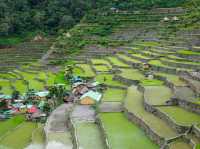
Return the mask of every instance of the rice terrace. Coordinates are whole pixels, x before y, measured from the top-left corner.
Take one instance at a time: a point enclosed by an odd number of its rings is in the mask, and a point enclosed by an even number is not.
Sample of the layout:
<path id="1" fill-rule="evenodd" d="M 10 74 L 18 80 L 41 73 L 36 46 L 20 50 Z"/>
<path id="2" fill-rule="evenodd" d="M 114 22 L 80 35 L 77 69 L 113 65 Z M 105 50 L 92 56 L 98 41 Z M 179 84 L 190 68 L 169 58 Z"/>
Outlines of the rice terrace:
<path id="1" fill-rule="evenodd" d="M 0 5 L 0 149 L 160 149 L 200 149 L 200 0 L 75 0 L 21 0 L 13 1 L 1 0 Z"/>

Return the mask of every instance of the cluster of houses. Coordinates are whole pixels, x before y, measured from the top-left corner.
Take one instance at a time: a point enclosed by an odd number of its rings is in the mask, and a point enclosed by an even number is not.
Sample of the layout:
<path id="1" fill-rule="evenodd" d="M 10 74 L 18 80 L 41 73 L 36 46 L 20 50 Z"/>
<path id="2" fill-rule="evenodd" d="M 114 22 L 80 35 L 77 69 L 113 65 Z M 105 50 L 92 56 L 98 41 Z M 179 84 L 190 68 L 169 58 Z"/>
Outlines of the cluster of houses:
<path id="1" fill-rule="evenodd" d="M 16 99 L 13 97 L 9 95 L 0 94 L 0 120 L 6 119 L 12 116 L 12 115 L 23 114 L 27 114 L 29 117 L 29 119 L 31 115 L 32 116 L 40 114 L 40 115 L 44 116 L 44 113 L 42 113 L 45 102 L 45 100 L 49 93 L 48 91 L 45 91 L 41 92 L 37 92 L 33 94 L 32 99 L 33 102 L 36 101 L 37 101 L 37 104 L 33 103 L 29 102 L 27 102 L 27 99 L 25 95 L 24 96 L 20 96 Z"/>
<path id="2" fill-rule="evenodd" d="M 100 101 L 102 97 L 102 89 L 103 91 L 105 87 L 104 85 L 99 83 L 100 82 L 93 81 L 95 82 L 88 82 L 84 80 L 83 80 L 79 77 L 74 77 L 73 79 L 71 91 L 68 95 L 64 97 L 64 101 L 68 103 L 69 102 L 73 102 L 78 103 L 82 105 L 92 105 L 97 103 L 100 102 Z"/>
<path id="3" fill-rule="evenodd" d="M 49 91 L 43 91 L 41 92 L 34 92 L 31 96 L 31 101 L 30 99 L 27 103 L 27 95 L 21 96 L 20 96 L 16 99 L 9 95 L 6 95 L 0 94 L 0 119 L 6 119 L 13 115 L 20 114 L 26 114 L 28 120 L 30 120 L 34 118 L 42 116 L 42 117 L 46 116 L 44 111 L 45 103 L 48 103 L 49 93 Z M 105 88 L 105 86 L 96 81 L 90 82 L 88 82 L 78 77 L 73 76 L 73 80 L 71 84 L 71 91 L 69 92 L 65 92 L 63 96 L 63 101 L 66 103 L 71 103 L 71 102 L 80 104 L 85 105 L 93 105 L 100 102 L 100 101 L 102 97 L 102 93 Z"/>

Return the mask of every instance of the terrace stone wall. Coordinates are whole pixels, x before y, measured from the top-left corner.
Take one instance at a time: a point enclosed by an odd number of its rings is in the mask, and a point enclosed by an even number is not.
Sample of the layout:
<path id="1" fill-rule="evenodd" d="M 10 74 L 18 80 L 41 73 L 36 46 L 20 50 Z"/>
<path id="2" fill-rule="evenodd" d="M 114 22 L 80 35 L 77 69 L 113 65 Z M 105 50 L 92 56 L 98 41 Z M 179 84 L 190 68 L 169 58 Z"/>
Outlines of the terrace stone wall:
<path id="1" fill-rule="evenodd" d="M 130 86 L 131 85 L 138 85 L 139 83 L 139 81 L 137 80 L 132 80 L 121 77 L 123 76 L 115 75 L 113 78 L 113 80 L 117 80 L 118 81 L 126 84 Z"/>
<path id="2" fill-rule="evenodd" d="M 185 133 L 187 129 L 188 131 L 189 127 L 183 126 L 179 124 L 178 124 L 171 118 L 162 112 L 158 109 L 156 108 L 157 106 L 150 105 L 147 101 L 148 101 L 146 96 L 144 96 L 145 88 L 141 86 L 140 87 L 139 85 L 138 90 L 143 93 L 144 104 L 145 110 L 153 114 L 163 120 L 167 122 L 170 127 L 171 127 L 179 133 Z"/>
<path id="3" fill-rule="evenodd" d="M 176 72 L 177 72 L 175 68 L 170 68 L 164 67 L 153 65 L 151 65 L 152 70 L 154 71 L 158 71 L 167 73 L 172 74 L 176 74 Z"/>
<path id="4" fill-rule="evenodd" d="M 150 60 L 152 59 L 146 59 L 135 56 L 130 54 L 126 52 L 125 55 L 132 58 L 140 61 L 144 63 L 146 63 Z"/>
<path id="5" fill-rule="evenodd" d="M 48 118 L 45 124 L 44 129 L 45 134 L 46 138 L 46 143 L 48 144 L 49 139 L 49 135 L 52 133 L 72 133 L 69 130 L 69 123 L 68 118 L 69 120 L 69 114 L 72 109 L 73 104 L 63 104 L 61 105 L 54 110 Z"/>
<path id="6" fill-rule="evenodd" d="M 199 61 L 200 57 L 200 56 L 194 55 L 187 55 L 179 54 L 177 53 L 176 55 L 183 58 L 188 59 L 192 61 L 194 61 L 199 62 L 200 60 Z"/>
<path id="7" fill-rule="evenodd" d="M 192 132 L 194 132 L 196 136 L 200 138 L 200 127 L 194 126 L 193 125 L 192 129 L 193 127 Z"/>
<path id="8" fill-rule="evenodd" d="M 176 100 L 176 101 L 180 107 L 181 107 L 192 112 L 194 112 L 198 114 L 200 114 L 200 104 L 198 104 L 182 99 L 174 99 L 172 100 Z"/>
<path id="9" fill-rule="evenodd" d="M 198 114 L 200 114 L 200 105 L 189 101 L 183 99 L 171 98 L 171 100 L 169 102 L 170 105 L 178 105 L 183 108 L 192 112 L 194 112 Z M 156 78 L 165 82 L 165 85 L 169 87 L 173 92 L 174 94 L 176 91 L 176 86 L 172 83 L 174 82 L 169 82 L 171 81 L 167 80 L 167 78 L 161 76 L 155 75 L 155 79 Z"/>
<path id="10" fill-rule="evenodd" d="M 74 149 L 79 149 L 79 146 L 77 134 L 74 122 L 73 122 L 71 117 L 71 113 L 70 113 L 67 118 L 68 118 L 68 126 L 70 130 L 72 138 L 73 148 Z"/>
<path id="11" fill-rule="evenodd" d="M 118 59 L 124 63 L 129 65 L 133 67 L 134 68 L 140 68 L 141 66 L 141 64 L 140 63 L 136 63 L 129 61 L 123 59 L 118 56 L 116 56 Z"/>
<path id="12" fill-rule="evenodd" d="M 155 78 L 164 82 L 167 87 L 169 87 L 173 92 L 175 85 L 172 83 L 174 82 L 171 82 L 165 77 L 157 75 L 154 75 Z"/>
<path id="13" fill-rule="evenodd" d="M 180 79 L 186 82 L 189 86 L 195 93 L 196 95 L 200 97 L 200 89 L 191 82 L 187 77 L 183 76 L 181 76 Z M 199 81 L 199 83 L 200 83 L 200 82 Z"/>
<path id="14" fill-rule="evenodd" d="M 119 89 L 126 90 L 127 88 L 128 87 L 119 86 L 107 85 L 106 86 L 106 87 L 115 89 Z"/>
<path id="15" fill-rule="evenodd" d="M 103 124 L 100 118 L 99 117 L 98 115 L 96 118 L 96 122 L 98 125 L 100 129 L 101 134 L 104 142 L 105 148 L 106 149 L 111 149 L 111 144 L 110 146 L 109 142 L 107 138 L 107 135 Z"/>
<path id="16" fill-rule="evenodd" d="M 149 127 L 143 120 L 138 117 L 133 113 L 127 112 L 129 111 L 125 108 L 124 107 L 124 112 L 128 119 L 139 126 L 141 128 L 145 131 L 146 135 L 150 137 L 151 140 L 160 146 L 162 146 L 164 144 L 165 140 L 164 138 L 160 136 Z"/>
<path id="17" fill-rule="evenodd" d="M 174 142 L 179 141 L 179 140 L 184 142 L 188 144 L 193 148 L 195 149 L 195 143 L 191 141 L 191 140 L 186 137 L 186 135 L 181 135 L 176 137 L 166 141 L 166 144 L 161 148 L 164 149 L 170 149 L 170 144 Z"/>
<path id="18" fill-rule="evenodd" d="M 200 69 L 200 65 L 187 64 L 183 63 L 170 62 L 170 61 L 161 60 L 163 64 L 175 67 L 185 68 L 192 69 Z"/>

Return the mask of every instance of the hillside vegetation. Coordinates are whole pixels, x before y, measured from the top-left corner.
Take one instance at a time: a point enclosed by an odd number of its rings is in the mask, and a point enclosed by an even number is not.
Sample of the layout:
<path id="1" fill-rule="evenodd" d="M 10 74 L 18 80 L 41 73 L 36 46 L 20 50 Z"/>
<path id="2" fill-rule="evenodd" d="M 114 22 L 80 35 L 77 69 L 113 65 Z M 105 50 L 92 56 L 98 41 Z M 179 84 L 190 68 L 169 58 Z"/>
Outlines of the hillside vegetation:
<path id="1" fill-rule="evenodd" d="M 47 31 L 51 33 L 54 33 L 60 29 L 69 29 L 75 24 L 86 14 L 88 10 L 105 7 L 115 7 L 121 9 L 135 9 L 155 7 L 171 7 L 176 6 L 184 2 L 186 0 L 164 0 L 166 1 L 160 0 L 128 0 L 124 1 L 120 0 L 115 1 L 103 0 L 85 0 L 87 1 L 79 0 L 23 0 L 13 1 L 1 0 L 0 5 L 0 36 L 14 34 L 20 34 L 23 32 L 36 30 Z"/>

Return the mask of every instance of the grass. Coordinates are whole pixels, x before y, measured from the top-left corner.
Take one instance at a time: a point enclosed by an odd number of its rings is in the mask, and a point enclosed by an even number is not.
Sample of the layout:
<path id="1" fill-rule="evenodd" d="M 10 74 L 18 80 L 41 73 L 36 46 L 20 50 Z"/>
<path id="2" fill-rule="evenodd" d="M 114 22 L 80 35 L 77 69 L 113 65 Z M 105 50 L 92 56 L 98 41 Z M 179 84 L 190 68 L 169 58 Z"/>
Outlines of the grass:
<path id="1" fill-rule="evenodd" d="M 32 139 L 32 143 L 39 144 L 43 144 L 45 141 L 45 137 L 44 130 L 42 129 L 44 129 L 42 125 L 41 124 L 37 124 L 39 125 L 37 129 L 35 129 L 34 133 L 33 131 Z"/>
<path id="2" fill-rule="evenodd" d="M 141 80 L 145 79 L 144 75 L 137 70 L 135 69 L 120 69 L 121 73 L 119 75 L 127 79 L 136 80 Z"/>
<path id="3" fill-rule="evenodd" d="M 160 43 L 152 41 L 144 41 L 146 42 L 142 42 L 138 43 L 138 45 L 149 46 L 160 46 Z"/>
<path id="4" fill-rule="evenodd" d="M 107 85 L 118 86 L 125 86 L 125 85 L 117 81 L 114 81 L 113 78 L 114 76 L 111 74 L 101 74 L 97 75 L 95 79 L 97 79 L 95 80 L 101 83 L 103 83 Z"/>
<path id="5" fill-rule="evenodd" d="M 36 128 L 37 124 L 35 123 L 30 122 L 26 122 L 22 124 L 18 127 L 18 128 L 11 132 L 2 139 L 0 140 L 0 144 L 6 147 L 8 147 L 12 149 L 22 149 L 26 147 L 31 141 L 32 133 L 35 128 Z"/>
<path id="6" fill-rule="evenodd" d="M 144 109 L 142 93 L 141 93 L 138 91 L 136 86 L 130 86 L 128 89 L 126 98 L 125 99 L 124 105 L 128 112 L 133 113 L 138 117 L 141 119 L 150 127 L 159 135 L 165 138 L 171 138 L 176 136 L 177 135 L 175 131 L 170 127 L 162 120 L 155 116 L 151 113 L 148 112 Z"/>
<path id="7" fill-rule="evenodd" d="M 84 71 L 80 68 L 76 67 L 73 69 L 73 73 L 78 76 L 82 76 L 80 75 L 84 74 Z"/>
<path id="8" fill-rule="evenodd" d="M 110 64 L 107 60 L 101 59 L 91 59 L 91 61 L 93 65 L 97 65 L 102 64 L 110 66 Z"/>
<path id="9" fill-rule="evenodd" d="M 27 85 L 23 83 L 25 82 L 22 80 L 17 80 L 13 83 L 12 84 L 16 89 L 18 91 L 21 93 L 25 93 L 27 90 Z"/>
<path id="10" fill-rule="evenodd" d="M 39 90 L 43 90 L 44 88 L 44 83 L 34 79 L 39 76 L 37 75 L 39 74 L 33 73 L 24 72 L 16 70 L 15 71 L 20 74 L 25 78 L 23 79 L 29 82 L 29 88 L 32 89 Z"/>
<path id="11" fill-rule="evenodd" d="M 56 75 L 50 72 L 47 73 L 48 76 L 46 84 L 49 86 L 53 85 L 55 81 Z"/>
<path id="12" fill-rule="evenodd" d="M 75 123 L 75 124 L 77 132 L 78 143 L 79 143 L 80 148 L 89 149 L 104 149 L 104 146 L 99 129 L 97 125 L 93 123 L 83 122 L 79 122 Z"/>
<path id="13" fill-rule="evenodd" d="M 126 94 L 126 91 L 121 89 L 108 88 L 104 93 L 103 96 L 103 101 L 111 102 L 114 101 L 122 101 L 124 98 Z"/>
<path id="14" fill-rule="evenodd" d="M 129 61 L 135 63 L 141 63 L 141 61 L 134 59 L 123 54 L 117 54 L 118 57 L 123 59 L 127 61 Z"/>
<path id="15" fill-rule="evenodd" d="M 144 53 L 148 55 L 152 55 L 158 57 L 163 55 L 164 54 L 160 54 L 149 51 L 145 51 L 142 53 Z"/>
<path id="16" fill-rule="evenodd" d="M 185 61 L 186 59 L 173 55 L 168 55 L 167 58 L 175 59 L 176 60 L 181 61 Z"/>
<path id="17" fill-rule="evenodd" d="M 170 54 L 174 54 L 176 52 L 163 50 L 155 49 L 151 49 L 152 52 L 159 53 L 162 55 L 162 54 L 166 54 L 166 55 Z"/>
<path id="18" fill-rule="evenodd" d="M 181 50 L 177 52 L 177 53 L 185 55 L 195 55 L 193 56 L 197 55 L 195 56 L 200 56 L 200 52 L 196 52 L 188 50 Z"/>
<path id="19" fill-rule="evenodd" d="M 36 73 L 32 73 L 24 72 L 17 70 L 14 71 L 20 74 L 24 77 L 25 80 L 33 80 L 36 76 L 37 74 Z"/>
<path id="20" fill-rule="evenodd" d="M 64 71 L 61 71 L 56 75 L 55 79 L 55 83 L 60 84 L 66 84 L 66 81 L 64 75 Z"/>
<path id="21" fill-rule="evenodd" d="M 3 45 L 8 46 L 9 45 L 10 46 L 18 44 L 22 42 L 23 41 L 22 38 L 15 36 L 17 37 L 3 37 L 5 38 L 1 37 L 0 40 L 0 45 Z"/>
<path id="22" fill-rule="evenodd" d="M 184 86 L 187 84 L 179 78 L 179 76 L 171 74 L 163 73 L 157 73 L 155 74 L 166 78 L 168 79 L 166 80 L 168 80 L 177 86 Z"/>
<path id="23" fill-rule="evenodd" d="M 108 139 L 108 141 L 113 149 L 132 149 L 134 148 L 139 149 L 146 148 L 148 145 L 148 149 L 153 149 L 160 148 L 150 140 L 141 129 L 134 124 L 128 121 L 122 113 L 103 113 L 105 114 L 100 114 L 100 117 L 104 126 Z"/>
<path id="24" fill-rule="evenodd" d="M 39 72 L 36 77 L 43 80 L 47 80 L 47 76 L 45 72 Z"/>
<path id="25" fill-rule="evenodd" d="M 164 105 L 166 104 L 166 100 L 167 101 L 172 97 L 172 93 L 170 89 L 168 87 L 164 86 L 146 86 L 145 89 L 144 96 L 145 96 L 148 103 L 152 105 Z"/>
<path id="26" fill-rule="evenodd" d="M 130 54 L 133 56 L 144 59 L 148 59 L 146 60 L 150 59 L 150 57 L 145 56 L 141 54 L 139 54 L 133 53 L 135 54 Z"/>
<path id="27" fill-rule="evenodd" d="M 141 80 L 141 85 L 144 86 L 158 86 L 163 85 L 164 82 L 160 80 L 150 79 L 143 79 L 145 80 Z"/>
<path id="28" fill-rule="evenodd" d="M 115 57 L 108 57 L 108 58 L 111 62 L 112 63 L 117 66 L 122 67 L 126 67 L 130 66 L 122 62 Z"/>
<path id="29" fill-rule="evenodd" d="M 183 61 L 178 61 L 164 58 L 162 58 L 162 60 L 167 62 L 167 61 L 172 63 L 179 64 L 186 64 L 199 66 L 200 64 L 200 62 L 194 62 L 188 61 L 184 60 L 186 61 L 181 60 Z"/>
<path id="30" fill-rule="evenodd" d="M 185 109 L 175 106 L 171 106 L 169 107 L 159 107 L 158 109 L 162 112 L 163 112 L 171 118 L 176 121 L 176 123 L 180 124 L 181 125 L 191 126 L 193 124 L 200 124 L 200 115 L 198 115 L 198 114 L 187 111 Z"/>
<path id="31" fill-rule="evenodd" d="M 44 83 L 36 80 L 29 80 L 29 88 L 32 89 L 39 90 L 43 90 L 44 88 Z"/>
<path id="32" fill-rule="evenodd" d="M 148 64 L 157 66 L 162 67 L 171 68 L 173 67 L 170 67 L 166 65 L 165 65 L 159 60 L 152 60 L 148 62 L 150 63 Z"/>
<path id="33" fill-rule="evenodd" d="M 12 93 L 10 81 L 6 80 L 1 79 L 3 80 L 1 80 L 0 78 L 0 85 L 2 88 L 0 91 L 1 92 L 5 94 L 9 94 L 8 95 Z"/>
<path id="34" fill-rule="evenodd" d="M 157 67 L 162 67 L 172 69 L 183 70 L 187 71 L 191 71 L 191 69 L 185 68 L 180 68 L 169 66 L 164 64 L 159 60 L 151 60 L 148 62 L 150 65 L 159 66 Z"/>
<path id="35" fill-rule="evenodd" d="M 85 77 L 94 77 L 95 75 L 93 71 L 90 66 L 91 65 L 85 64 L 78 64 L 77 66 L 82 68 L 83 71 L 84 69 L 84 73 L 80 74 L 80 76 Z"/>
<path id="36" fill-rule="evenodd" d="M 179 141 L 175 141 L 173 142 L 169 145 L 170 147 L 170 149 L 191 149 L 192 147 L 187 143 L 186 143 L 183 141 L 177 140 Z"/>
<path id="37" fill-rule="evenodd" d="M 99 72 L 103 71 L 101 72 L 106 72 L 110 70 L 107 66 L 103 65 L 94 65 L 93 67 L 97 70 L 95 71 L 101 71 Z"/>
<path id="38" fill-rule="evenodd" d="M 18 77 L 16 75 L 10 72 L 6 73 L 0 73 L 0 78 L 12 79 L 16 79 Z"/>
<path id="39" fill-rule="evenodd" d="M 24 116 L 20 115 L 16 116 L 11 118 L 11 119 L 4 121 L 0 121 L 0 137 L 1 137 L 7 133 L 7 132 L 11 131 L 23 122 L 25 121 L 25 120 Z"/>

